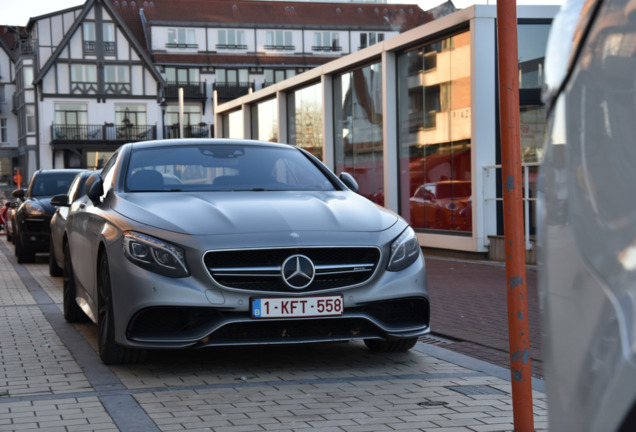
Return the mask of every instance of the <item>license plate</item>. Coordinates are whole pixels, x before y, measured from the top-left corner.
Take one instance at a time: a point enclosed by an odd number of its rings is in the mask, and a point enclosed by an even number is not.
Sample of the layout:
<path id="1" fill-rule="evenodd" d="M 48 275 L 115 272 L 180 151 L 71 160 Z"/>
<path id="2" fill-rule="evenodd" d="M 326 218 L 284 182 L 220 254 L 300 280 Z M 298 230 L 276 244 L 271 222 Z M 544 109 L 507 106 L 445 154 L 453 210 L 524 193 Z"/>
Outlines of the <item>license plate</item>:
<path id="1" fill-rule="evenodd" d="M 252 317 L 256 319 L 277 318 L 312 317 L 329 316 L 335 316 L 342 315 L 344 311 L 344 302 L 342 294 L 334 296 L 303 297 L 285 298 L 253 298 L 251 303 Z"/>

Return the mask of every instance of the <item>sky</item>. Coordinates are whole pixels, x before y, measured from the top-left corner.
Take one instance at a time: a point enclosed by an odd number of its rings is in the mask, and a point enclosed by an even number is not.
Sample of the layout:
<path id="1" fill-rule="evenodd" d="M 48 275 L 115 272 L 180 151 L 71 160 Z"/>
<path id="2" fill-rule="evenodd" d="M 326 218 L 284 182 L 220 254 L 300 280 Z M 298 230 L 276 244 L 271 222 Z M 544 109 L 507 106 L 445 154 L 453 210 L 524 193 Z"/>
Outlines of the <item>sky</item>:
<path id="1" fill-rule="evenodd" d="M 25 26 L 28 22 L 30 18 L 73 7 L 84 4 L 85 0 L 0 0 L 0 25 L 14 25 Z M 389 3 L 403 3 L 408 4 L 413 3 L 417 4 L 424 10 L 430 9 L 445 1 L 443 0 L 389 0 Z M 496 0 L 453 0 L 456 7 L 461 9 L 469 6 L 473 4 L 484 4 L 488 3 L 495 4 Z M 562 4 L 564 0 L 518 0 L 517 4 Z"/>

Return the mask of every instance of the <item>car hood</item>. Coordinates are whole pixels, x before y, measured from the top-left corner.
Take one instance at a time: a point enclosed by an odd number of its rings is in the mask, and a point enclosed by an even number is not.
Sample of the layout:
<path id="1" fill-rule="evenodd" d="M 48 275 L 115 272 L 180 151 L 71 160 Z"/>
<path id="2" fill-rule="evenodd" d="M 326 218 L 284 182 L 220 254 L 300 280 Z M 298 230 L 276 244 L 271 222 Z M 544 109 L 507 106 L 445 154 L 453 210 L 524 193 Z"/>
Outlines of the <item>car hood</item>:
<path id="1" fill-rule="evenodd" d="M 28 198 L 25 202 L 29 202 L 36 203 L 42 207 L 46 215 L 52 216 L 57 208 L 50 203 L 52 196 L 37 196 Z"/>
<path id="2" fill-rule="evenodd" d="M 347 191 L 319 192 L 265 191 L 253 192 L 214 192 L 192 193 L 175 192 L 143 193 L 128 193 L 119 195 L 112 206 L 113 210 L 121 215 L 138 223 L 166 230 L 194 235 L 209 235 L 238 233 L 292 231 L 368 232 L 383 231 L 395 224 L 398 219 L 397 215 L 376 205 L 360 195 Z"/>

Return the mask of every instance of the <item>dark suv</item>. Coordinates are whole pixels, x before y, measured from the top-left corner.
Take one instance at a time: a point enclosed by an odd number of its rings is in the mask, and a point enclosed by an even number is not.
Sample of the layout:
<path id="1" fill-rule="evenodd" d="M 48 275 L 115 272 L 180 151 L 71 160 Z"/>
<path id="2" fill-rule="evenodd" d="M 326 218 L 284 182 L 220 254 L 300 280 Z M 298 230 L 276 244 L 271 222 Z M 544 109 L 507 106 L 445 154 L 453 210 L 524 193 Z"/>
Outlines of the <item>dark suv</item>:
<path id="1" fill-rule="evenodd" d="M 38 170 L 33 175 L 27 189 L 18 189 L 12 192 L 12 195 L 20 200 L 19 206 L 16 211 L 13 238 L 16 256 L 19 263 L 34 262 L 36 253 L 49 251 L 50 228 L 50 220 L 56 208 L 50 204 L 50 198 L 54 195 L 65 194 L 76 174 L 84 170 L 78 169 L 56 169 L 52 170 Z"/>

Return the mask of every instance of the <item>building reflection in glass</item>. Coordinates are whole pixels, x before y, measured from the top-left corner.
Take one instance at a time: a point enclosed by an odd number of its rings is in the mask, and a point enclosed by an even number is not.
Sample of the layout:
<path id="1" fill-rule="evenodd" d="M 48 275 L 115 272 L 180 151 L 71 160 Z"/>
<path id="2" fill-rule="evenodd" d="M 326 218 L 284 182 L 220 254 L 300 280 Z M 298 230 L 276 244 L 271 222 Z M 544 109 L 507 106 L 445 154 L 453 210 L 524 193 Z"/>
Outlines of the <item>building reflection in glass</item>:
<path id="1" fill-rule="evenodd" d="M 417 229 L 471 232 L 472 228 L 471 145 L 471 85 L 470 32 L 463 32 L 403 53 L 398 58 L 398 125 L 401 214 Z"/>
<path id="2" fill-rule="evenodd" d="M 336 172 L 346 171 L 355 176 L 359 186 L 359 193 L 380 205 L 384 205 L 383 142 L 382 79 L 381 64 L 377 63 L 337 76 L 334 80 L 334 121 L 336 154 Z"/>
<path id="3" fill-rule="evenodd" d="M 318 83 L 313 85 L 297 90 L 289 94 L 287 100 L 288 122 L 288 142 L 303 148 L 311 153 L 319 159 L 323 158 L 323 117 L 322 84 Z"/>

